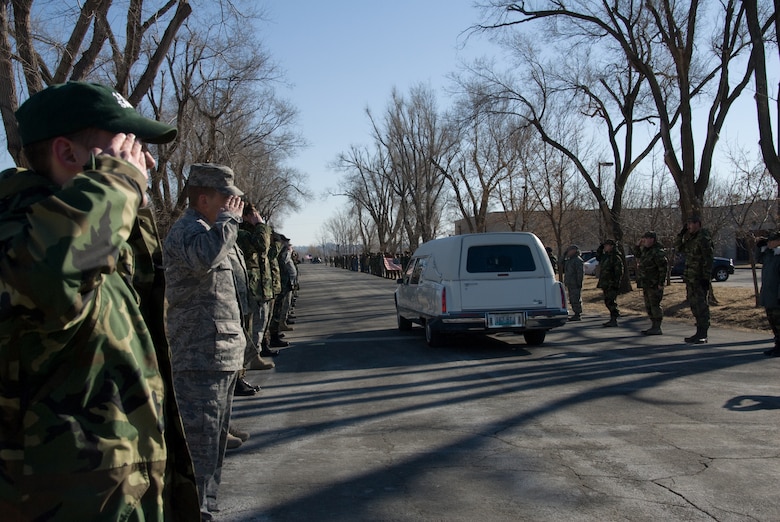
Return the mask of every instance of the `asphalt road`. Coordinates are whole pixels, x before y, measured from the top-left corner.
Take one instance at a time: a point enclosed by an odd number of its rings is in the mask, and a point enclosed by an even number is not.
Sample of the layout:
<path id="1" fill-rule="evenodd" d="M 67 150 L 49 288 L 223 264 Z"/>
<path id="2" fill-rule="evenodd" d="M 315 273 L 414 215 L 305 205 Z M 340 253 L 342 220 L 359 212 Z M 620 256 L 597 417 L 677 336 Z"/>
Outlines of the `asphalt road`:
<path id="1" fill-rule="evenodd" d="M 710 330 L 710 344 L 691 346 L 681 341 L 694 330 L 690 324 L 664 321 L 665 336 L 645 337 L 638 332 L 648 324 L 642 317 L 622 318 L 620 329 L 600 328 L 604 317 L 590 316 L 550 332 L 544 346 L 527 349 L 521 336 L 453 339 L 444 349 L 427 348 L 421 327 L 405 333 L 397 331 L 393 303 L 394 281 L 320 265 L 302 265 L 297 324 L 287 338 L 295 343 L 276 358 L 276 370 L 248 372 L 250 381 L 263 387 L 260 395 L 234 401 L 234 423 L 252 433 L 249 441 L 226 457 L 220 494 L 221 511 L 218 520 L 231 521 L 734 521 L 779 521 L 780 359 L 761 355 L 771 344 L 765 335 L 720 329 Z"/>

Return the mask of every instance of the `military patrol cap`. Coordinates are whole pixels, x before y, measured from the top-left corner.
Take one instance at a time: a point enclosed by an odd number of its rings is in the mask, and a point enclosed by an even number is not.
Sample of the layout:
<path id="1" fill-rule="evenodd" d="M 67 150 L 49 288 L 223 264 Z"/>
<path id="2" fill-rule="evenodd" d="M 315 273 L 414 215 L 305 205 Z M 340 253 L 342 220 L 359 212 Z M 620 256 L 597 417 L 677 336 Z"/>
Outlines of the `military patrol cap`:
<path id="1" fill-rule="evenodd" d="M 648 238 L 657 239 L 657 234 L 653 231 L 648 231 L 644 233 L 642 237 L 644 238 Z"/>
<path id="2" fill-rule="evenodd" d="M 780 240 L 780 231 L 774 231 L 770 233 L 767 239 L 769 241 Z"/>
<path id="3" fill-rule="evenodd" d="M 234 173 L 231 168 L 222 165 L 207 163 L 197 163 L 191 165 L 188 183 L 190 186 L 215 188 L 220 192 L 228 195 L 241 196 L 245 194 L 234 185 Z"/>
<path id="4" fill-rule="evenodd" d="M 579 249 L 578 245 L 574 244 L 568 246 L 566 251 L 569 252 L 567 251 L 575 250 L 579 251 Z"/>
<path id="5" fill-rule="evenodd" d="M 612 239 L 608 239 L 604 241 L 605 246 L 606 245 L 616 245 L 616 242 Z"/>
<path id="6" fill-rule="evenodd" d="M 23 146 L 55 137 L 68 135 L 89 128 L 96 128 L 115 133 L 133 133 L 142 141 L 155 144 L 167 143 L 176 138 L 177 128 L 161 122 L 144 117 L 121 95 L 109 87 L 93 83 L 71 81 L 66 83 L 52 85 L 34 94 L 19 107 L 15 114 L 18 124 L 19 133 Z"/>
<path id="7" fill-rule="evenodd" d="M 701 222 L 701 217 L 697 214 L 692 214 L 687 218 L 686 222 L 702 223 Z"/>

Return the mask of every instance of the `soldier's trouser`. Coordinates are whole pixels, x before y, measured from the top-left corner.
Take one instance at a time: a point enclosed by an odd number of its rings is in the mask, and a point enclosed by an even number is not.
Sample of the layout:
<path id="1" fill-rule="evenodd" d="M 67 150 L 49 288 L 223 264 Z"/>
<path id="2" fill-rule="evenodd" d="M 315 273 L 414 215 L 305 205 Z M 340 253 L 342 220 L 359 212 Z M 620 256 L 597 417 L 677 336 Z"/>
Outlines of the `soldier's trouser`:
<path id="1" fill-rule="evenodd" d="M 661 303 L 664 291 L 663 288 L 643 288 L 644 303 L 646 311 L 651 320 L 660 322 L 663 318 L 663 308 L 661 307 Z"/>
<path id="2" fill-rule="evenodd" d="M 217 497 L 226 445 L 232 405 L 232 401 L 237 375 L 236 371 L 174 371 L 173 376 L 174 388 L 179 405 L 186 438 L 192 458 L 201 508 L 201 520 L 213 520 L 212 511 L 217 510 Z"/>
<path id="3" fill-rule="evenodd" d="M 270 313 L 272 300 L 258 301 L 257 306 L 254 311 L 252 321 L 252 338 L 255 344 L 259 348 L 261 348 L 266 331 L 270 323 L 271 317 Z"/>
<path id="4" fill-rule="evenodd" d="M 780 344 L 780 308 L 765 308 L 767 318 L 771 329 L 773 333 L 775 338 L 775 342 L 776 346 Z"/>
<path id="5" fill-rule="evenodd" d="M 579 315 L 582 314 L 582 308 L 581 289 L 580 287 L 572 286 L 571 287 L 567 286 L 567 293 L 569 297 L 569 302 L 574 313 Z"/>
<path id="6" fill-rule="evenodd" d="M 707 295 L 709 287 L 705 288 L 697 282 L 690 282 L 686 281 L 686 294 L 690 307 L 692 313 L 695 319 L 697 328 L 709 328 L 710 324 L 710 316 L 709 305 L 707 299 Z"/>
<path id="7" fill-rule="evenodd" d="M 618 289 L 603 289 L 604 299 L 605 304 L 610 313 L 610 316 L 614 318 L 619 316 L 619 309 L 616 300 L 619 293 Z"/>
<path id="8" fill-rule="evenodd" d="M 291 300 L 291 290 L 283 290 L 275 299 L 273 313 L 270 326 L 272 332 L 279 332 L 279 325 L 285 322 L 289 311 Z"/>

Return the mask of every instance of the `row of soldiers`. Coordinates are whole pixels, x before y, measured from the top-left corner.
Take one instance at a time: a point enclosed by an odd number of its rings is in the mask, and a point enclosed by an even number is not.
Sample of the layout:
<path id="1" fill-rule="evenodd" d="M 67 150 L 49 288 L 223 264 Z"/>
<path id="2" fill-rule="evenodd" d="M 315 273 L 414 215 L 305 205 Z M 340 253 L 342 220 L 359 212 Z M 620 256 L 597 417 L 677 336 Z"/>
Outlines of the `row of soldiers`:
<path id="1" fill-rule="evenodd" d="M 390 278 L 400 277 L 400 272 L 408 263 L 412 255 L 408 252 L 394 255 L 387 253 L 371 253 L 351 254 L 346 254 L 328 257 L 326 261 L 331 266 L 359 272 L 368 273 L 379 277 Z M 386 265 L 386 258 L 392 265 L 400 267 L 397 270 L 393 269 L 389 269 Z"/>
<path id="2" fill-rule="evenodd" d="M 707 343 L 710 315 L 707 297 L 710 286 L 713 262 L 713 243 L 709 231 L 703 228 L 699 215 L 692 215 L 676 238 L 675 246 L 677 251 L 685 255 L 685 266 L 683 277 L 686 287 L 686 295 L 696 322 L 696 333 L 684 339 L 686 343 L 699 344 Z M 640 239 L 637 251 L 637 287 L 642 288 L 646 312 L 651 321 L 651 326 L 641 332 L 645 335 L 662 335 L 663 309 L 661 305 L 668 267 L 668 259 L 665 248 L 658 240 L 655 231 L 647 231 Z M 596 254 L 600 269 L 597 287 L 602 290 L 605 304 L 611 317 L 601 326 L 606 327 L 617 327 L 620 314 L 617 299 L 621 291 L 625 269 L 624 256 L 616 240 L 608 239 L 598 247 Z M 578 246 L 572 245 L 566 251 L 564 262 L 564 283 L 567 289 L 573 313 L 569 320 L 581 321 L 582 308 L 581 293 L 583 278 L 583 262 Z"/>
<path id="3" fill-rule="evenodd" d="M 289 238 L 272 228 L 251 202 L 246 202 L 243 209 L 243 221 L 239 226 L 237 244 L 243 253 L 246 267 L 248 292 L 251 299 L 257 303 L 249 319 L 247 327 L 252 342 L 247 344 L 244 369 L 239 376 L 235 393 L 241 396 L 253 395 L 260 389 L 244 380 L 246 369 L 265 369 L 262 356 L 275 356 L 279 353 L 276 348 L 289 346 L 289 342 L 282 340 L 283 332 L 293 330 L 289 325 L 294 290 L 299 286 L 296 259 Z M 259 348 L 260 360 L 254 359 L 254 350 Z"/>

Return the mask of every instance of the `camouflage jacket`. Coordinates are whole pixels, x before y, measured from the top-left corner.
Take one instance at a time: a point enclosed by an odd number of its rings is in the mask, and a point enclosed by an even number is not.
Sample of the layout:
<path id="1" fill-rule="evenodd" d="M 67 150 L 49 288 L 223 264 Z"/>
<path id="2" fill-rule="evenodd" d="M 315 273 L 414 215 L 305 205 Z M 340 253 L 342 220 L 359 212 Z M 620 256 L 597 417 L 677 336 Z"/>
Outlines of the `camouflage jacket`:
<path id="1" fill-rule="evenodd" d="M 663 246 L 656 241 L 652 247 L 648 248 L 644 247 L 640 248 L 637 272 L 637 286 L 643 288 L 657 288 L 665 284 L 668 265 L 668 261 Z"/>
<path id="2" fill-rule="evenodd" d="M 564 260 L 564 283 L 567 288 L 582 288 L 584 275 L 583 260 L 581 256 L 578 254 L 572 257 L 566 257 Z"/>
<path id="3" fill-rule="evenodd" d="M 272 280 L 272 285 L 274 296 L 278 296 L 281 292 L 282 288 L 282 278 L 278 258 L 282 245 L 281 241 L 276 241 L 272 239 L 269 246 L 268 256 Z"/>
<path id="4" fill-rule="evenodd" d="M 708 229 L 701 228 L 697 233 L 693 234 L 686 233 L 678 236 L 676 243 L 677 251 L 685 255 L 685 266 L 683 274 L 683 279 L 687 282 L 695 282 L 704 280 L 709 282 L 711 278 L 714 259 L 714 246 Z"/>
<path id="5" fill-rule="evenodd" d="M 148 270 L 154 247 L 133 251 L 142 239 L 141 228 L 153 232 L 135 220 L 146 178 L 134 167 L 115 158 L 99 155 L 86 170 L 62 187 L 33 172 L 13 168 L 0 173 L 0 510 L 5 520 L 81 520 L 126 518 L 148 486 L 148 476 L 140 489 L 118 479 L 151 472 L 165 481 L 165 505 L 177 505 L 176 512 L 166 512 L 169 518 L 186 521 L 200 515 L 190 460 L 172 390 L 168 346 L 152 331 L 161 323 L 150 316 L 160 309 L 139 300 L 151 295 L 154 277 L 140 272 Z M 147 513 L 147 520 L 159 520 L 162 514 Z M 146 289 L 132 287 L 142 281 L 150 282 Z"/>
<path id="6" fill-rule="evenodd" d="M 766 248 L 757 255 L 757 262 L 762 263 L 761 276 L 760 305 L 766 308 L 773 309 L 780 308 L 780 248 L 777 252 L 773 249 Z"/>
<path id="7" fill-rule="evenodd" d="M 245 258 L 248 280 L 248 287 L 253 298 L 257 301 L 262 302 L 270 300 L 274 297 L 270 263 L 268 257 L 268 250 L 270 246 L 271 231 L 269 226 L 263 223 L 254 224 L 244 221 L 240 226 L 237 242 L 243 253 Z"/>
<path id="8" fill-rule="evenodd" d="M 281 274 L 281 280 L 282 288 L 287 291 L 292 291 L 297 281 L 297 269 L 291 255 L 292 253 L 290 249 L 285 245 L 283 245 L 278 258 Z"/>
<path id="9" fill-rule="evenodd" d="M 212 227 L 195 209 L 188 208 L 184 215 L 172 226 L 164 242 L 163 257 L 166 275 L 167 329 L 174 371 L 236 371 L 242 368 L 246 339 L 243 326 L 243 312 L 234 267 L 244 267 L 243 255 L 236 245 L 240 216 L 227 212 L 221 212 Z"/>
<path id="10" fill-rule="evenodd" d="M 608 253 L 602 251 L 598 253 L 599 265 L 599 280 L 596 287 L 607 290 L 619 290 L 624 268 L 623 260 L 616 248 Z"/>

